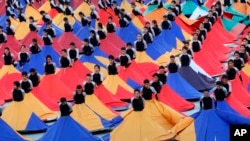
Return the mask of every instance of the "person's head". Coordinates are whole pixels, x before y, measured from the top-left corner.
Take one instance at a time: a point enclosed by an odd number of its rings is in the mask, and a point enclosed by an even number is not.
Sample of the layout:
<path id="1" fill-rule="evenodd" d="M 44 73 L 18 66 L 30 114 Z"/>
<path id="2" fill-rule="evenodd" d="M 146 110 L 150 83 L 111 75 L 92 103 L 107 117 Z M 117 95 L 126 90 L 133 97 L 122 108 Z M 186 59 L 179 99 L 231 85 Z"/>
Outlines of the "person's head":
<path id="1" fill-rule="evenodd" d="M 95 73 L 99 73 L 100 71 L 100 66 L 99 65 L 95 65 L 94 67 L 94 71 Z"/>
<path id="2" fill-rule="evenodd" d="M 49 55 L 47 55 L 46 58 L 46 62 L 48 63 L 52 63 L 52 57 Z"/>
<path id="3" fill-rule="evenodd" d="M 20 14 L 22 13 L 22 8 L 17 8 L 17 13 Z"/>
<path id="4" fill-rule="evenodd" d="M 248 37 L 250 38 L 250 30 L 248 33 Z"/>
<path id="5" fill-rule="evenodd" d="M 175 62 L 175 57 L 176 56 L 172 55 L 170 57 L 170 62 L 173 63 Z"/>
<path id="6" fill-rule="evenodd" d="M 64 17 L 63 20 L 65 23 L 68 23 L 69 21 L 67 17 Z"/>
<path id="7" fill-rule="evenodd" d="M 83 41 L 84 46 L 90 45 L 89 44 L 89 39 L 87 38 L 86 37 Z"/>
<path id="8" fill-rule="evenodd" d="M 129 41 L 126 45 L 127 50 L 128 49 L 131 49 L 132 47 L 132 43 L 130 42 Z"/>
<path id="9" fill-rule="evenodd" d="M 35 75 L 36 74 L 36 70 L 33 68 L 32 68 L 29 70 L 30 74 L 31 75 Z"/>
<path id="10" fill-rule="evenodd" d="M 145 27 L 150 28 L 151 27 L 150 22 L 147 21 L 145 24 Z"/>
<path id="11" fill-rule="evenodd" d="M 137 99 L 141 96 L 140 90 L 139 89 L 135 89 L 134 92 L 134 98 Z"/>
<path id="12" fill-rule="evenodd" d="M 121 19 L 125 16 L 124 15 L 121 11 L 119 14 L 118 12 L 118 18 Z"/>
<path id="13" fill-rule="evenodd" d="M 224 75 L 221 77 L 221 81 L 223 84 L 227 84 L 228 82 L 228 76 L 226 75 Z"/>
<path id="14" fill-rule="evenodd" d="M 95 37 L 96 36 L 96 32 L 93 30 L 90 31 L 90 36 L 93 37 Z"/>
<path id="15" fill-rule="evenodd" d="M 160 66 L 159 69 L 159 74 L 164 74 L 165 72 L 165 67 L 164 66 Z"/>
<path id="16" fill-rule="evenodd" d="M 11 23 L 10 19 L 6 19 L 6 25 L 9 26 L 11 25 Z"/>
<path id="17" fill-rule="evenodd" d="M 209 17 L 213 16 L 213 11 L 211 10 L 209 10 L 208 15 Z"/>
<path id="18" fill-rule="evenodd" d="M 67 50 L 66 49 L 62 49 L 61 52 L 63 57 L 67 57 Z"/>
<path id="19" fill-rule="evenodd" d="M 28 78 L 28 73 L 26 72 L 22 72 L 22 76 L 23 80 L 27 80 Z"/>
<path id="20" fill-rule="evenodd" d="M 5 47 L 4 52 L 4 54 L 8 55 L 9 53 L 10 55 L 10 51 L 9 47 Z"/>
<path id="21" fill-rule="evenodd" d="M 126 49 L 127 48 L 123 47 L 121 49 L 121 54 L 124 55 L 126 54 Z"/>
<path id="22" fill-rule="evenodd" d="M 26 52 L 26 46 L 25 45 L 21 45 L 21 52 Z"/>
<path id="23" fill-rule="evenodd" d="M 125 13 L 125 9 L 123 8 L 121 8 L 120 13 L 124 14 Z"/>
<path id="24" fill-rule="evenodd" d="M 246 52 L 246 46 L 242 44 L 240 47 L 240 51 L 244 53 Z"/>
<path id="25" fill-rule="evenodd" d="M 168 13 L 171 14 L 172 14 L 173 10 L 172 12 L 172 8 L 168 8 Z"/>
<path id="26" fill-rule="evenodd" d="M 47 29 L 44 29 L 43 31 L 43 35 L 46 36 L 48 36 L 48 32 Z"/>
<path id="27" fill-rule="evenodd" d="M 95 11 L 95 6 L 93 5 L 91 5 L 90 8 L 91 11 Z"/>
<path id="28" fill-rule="evenodd" d="M 163 18 L 164 21 L 168 21 L 168 16 L 166 15 L 164 15 Z"/>
<path id="29" fill-rule="evenodd" d="M 70 43 L 70 48 L 73 49 L 77 48 L 75 47 L 75 43 L 73 42 Z"/>
<path id="30" fill-rule="evenodd" d="M 242 40 L 242 44 L 247 45 L 248 45 L 248 41 L 247 38 L 243 38 Z"/>
<path id="31" fill-rule="evenodd" d="M 19 81 L 15 81 L 13 82 L 14 88 L 15 89 L 21 88 L 20 87 L 20 82 Z"/>
<path id="32" fill-rule="evenodd" d="M 158 73 L 154 73 L 153 76 L 153 80 L 154 82 L 158 82 L 159 81 L 159 77 Z"/>
<path id="33" fill-rule="evenodd" d="M 152 20 L 152 25 L 155 26 L 153 27 L 158 26 L 158 24 L 156 20 Z"/>
<path id="34" fill-rule="evenodd" d="M 199 28 L 202 29 L 204 28 L 204 24 L 202 23 L 200 23 Z"/>
<path id="35" fill-rule="evenodd" d="M 3 27 L 1 25 L 0 27 L 0 33 L 4 32 L 3 31 Z"/>
<path id="36" fill-rule="evenodd" d="M 182 53 L 185 54 L 187 53 L 188 48 L 184 46 L 182 49 Z"/>
<path id="37" fill-rule="evenodd" d="M 238 51 L 235 51 L 234 54 L 235 59 L 240 59 L 240 55 Z"/>
<path id="38" fill-rule="evenodd" d="M 172 7 L 176 7 L 176 1 L 174 0 L 172 1 L 171 2 Z"/>
<path id="39" fill-rule="evenodd" d="M 29 22 L 32 23 L 34 22 L 34 17 L 32 16 L 29 17 Z"/>
<path id="40" fill-rule="evenodd" d="M 91 74 L 87 73 L 89 74 L 86 74 L 86 80 L 87 82 L 91 82 L 92 81 Z"/>
<path id="41" fill-rule="evenodd" d="M 34 38 L 33 37 L 32 42 L 33 45 L 37 44 L 37 40 L 38 39 Z"/>
<path id="42" fill-rule="evenodd" d="M 108 22 L 111 23 L 113 22 L 113 17 L 111 16 L 108 17 Z"/>
<path id="43" fill-rule="evenodd" d="M 209 22 L 209 18 L 207 16 L 204 18 L 204 22 L 207 23 Z"/>
<path id="44" fill-rule="evenodd" d="M 198 38 L 198 33 L 194 33 L 193 36 L 193 40 L 197 40 Z M 197 29 L 197 31 L 198 31 L 198 30 Z"/>
<path id="45" fill-rule="evenodd" d="M 148 29 L 149 28 L 145 27 L 144 26 L 143 31 L 144 34 L 148 33 Z"/>
<path id="46" fill-rule="evenodd" d="M 147 79 L 145 79 L 143 83 L 144 83 L 144 87 L 149 88 L 150 86 L 150 81 Z"/>
<path id="47" fill-rule="evenodd" d="M 188 41 L 184 41 L 184 46 L 188 48 L 189 48 L 189 42 Z"/>
<path id="48" fill-rule="evenodd" d="M 141 41 L 142 39 L 142 34 L 139 33 L 137 36 L 137 40 Z"/>
<path id="49" fill-rule="evenodd" d="M 98 28 L 99 30 L 103 29 L 103 27 L 102 23 L 98 22 Z"/>
<path id="50" fill-rule="evenodd" d="M 216 87 L 217 89 L 221 89 L 222 87 L 222 85 L 221 81 L 217 81 L 216 83 Z"/>
<path id="51" fill-rule="evenodd" d="M 68 102 L 67 101 L 65 97 L 61 97 L 60 100 L 61 104 L 64 105 Z"/>
<path id="52" fill-rule="evenodd" d="M 113 55 L 109 55 L 108 57 L 110 65 L 111 64 L 115 63 L 114 62 L 114 56 Z"/>
<path id="53" fill-rule="evenodd" d="M 234 62 L 231 58 L 228 62 L 228 68 L 233 68 L 234 66 Z"/>
<path id="54" fill-rule="evenodd" d="M 40 10 L 40 14 L 43 16 L 46 15 L 46 12 L 42 10 L 41 12 Z"/>
<path id="55" fill-rule="evenodd" d="M 112 3 L 113 7 L 117 7 L 118 5 L 116 1 L 113 1 Z"/>
<path id="56" fill-rule="evenodd" d="M 209 96 L 209 92 L 206 88 L 205 90 L 203 90 L 204 97 L 209 97 L 210 95 Z"/>
<path id="57" fill-rule="evenodd" d="M 48 29 L 52 28 L 51 23 L 52 22 L 48 22 L 47 21 L 46 26 Z"/>
<path id="58" fill-rule="evenodd" d="M 77 85 L 76 88 L 76 94 L 82 94 L 83 90 L 82 86 L 81 85 Z"/>
<path id="59" fill-rule="evenodd" d="M 136 6 L 136 5 L 133 1 L 131 4 L 132 9 L 133 8 L 137 7 Z"/>
<path id="60" fill-rule="evenodd" d="M 85 14 L 83 12 L 79 12 L 78 14 L 81 18 L 85 17 Z"/>
<path id="61" fill-rule="evenodd" d="M 212 5 L 211 10 L 213 13 L 216 9 L 216 7 L 214 6 L 213 7 Z"/>

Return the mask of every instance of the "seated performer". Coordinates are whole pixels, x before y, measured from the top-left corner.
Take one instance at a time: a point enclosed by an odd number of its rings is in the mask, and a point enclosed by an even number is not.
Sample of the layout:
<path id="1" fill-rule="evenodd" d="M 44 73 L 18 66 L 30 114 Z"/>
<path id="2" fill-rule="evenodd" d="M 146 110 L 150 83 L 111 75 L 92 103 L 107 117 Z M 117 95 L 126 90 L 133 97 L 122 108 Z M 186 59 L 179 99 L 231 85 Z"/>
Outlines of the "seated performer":
<path id="1" fill-rule="evenodd" d="M 75 104 L 80 104 L 85 103 L 85 93 L 81 85 L 77 85 L 75 92 L 73 94 L 73 98 L 75 102 Z"/>
<path id="2" fill-rule="evenodd" d="M 131 60 L 134 60 L 136 57 L 136 52 L 134 48 L 132 48 L 132 43 L 128 42 L 126 45 L 126 54 L 128 54 L 129 55 Z"/>
<path id="3" fill-rule="evenodd" d="M 151 100 L 152 98 L 152 94 L 155 94 L 156 98 L 157 99 L 158 99 L 156 94 L 157 94 L 156 90 L 151 86 L 150 87 L 150 83 L 148 79 L 145 79 L 144 81 L 144 85 L 141 89 L 142 97 L 146 100 Z"/>
<path id="4" fill-rule="evenodd" d="M 68 102 L 67 101 L 65 97 L 62 97 L 60 100 L 59 106 L 61 115 L 61 117 L 64 116 L 69 116 L 72 111 L 72 105 Z"/>
<path id="5" fill-rule="evenodd" d="M 213 107 L 213 103 L 215 103 L 215 108 L 216 106 L 216 99 L 215 101 L 214 97 L 210 96 L 209 91 L 208 90 L 204 90 L 203 92 L 204 96 L 200 99 L 200 108 L 206 110 L 212 109 Z"/>
<path id="6" fill-rule="evenodd" d="M 223 86 L 221 81 L 217 81 L 216 83 L 216 87 L 211 90 L 214 94 L 215 96 L 216 101 L 224 101 L 227 96 L 228 93 L 226 88 L 224 87 Z"/>
<path id="7" fill-rule="evenodd" d="M 100 66 L 99 65 L 95 65 L 94 68 L 94 72 L 90 75 L 92 76 L 92 80 L 94 81 L 96 85 L 101 85 L 104 79 L 104 77 L 102 73 L 100 71 Z"/>
<path id="8" fill-rule="evenodd" d="M 134 111 L 142 111 L 144 108 L 144 100 L 140 92 L 140 90 L 136 89 L 134 91 L 134 96 L 131 100 L 131 106 L 132 106 Z"/>
<path id="9" fill-rule="evenodd" d="M 119 56 L 120 66 L 124 66 L 126 69 L 131 63 L 131 59 L 129 55 L 127 54 L 126 53 L 126 49 L 127 48 L 123 47 L 121 49 L 121 55 Z"/>
<path id="10" fill-rule="evenodd" d="M 70 45 L 70 47 L 67 51 L 68 57 L 70 58 L 71 62 L 73 62 L 79 59 L 79 51 L 77 47 L 76 47 L 74 42 L 71 42 Z"/>
<path id="11" fill-rule="evenodd" d="M 154 73 L 156 74 L 153 74 L 153 81 L 151 82 L 151 86 L 155 89 L 158 94 L 160 93 L 163 83 L 159 80 L 159 76 L 158 73 Z"/>
<path id="12" fill-rule="evenodd" d="M 29 62 L 30 59 L 29 54 L 26 50 L 26 46 L 25 45 L 21 45 L 21 52 L 18 53 L 18 58 L 19 64 L 21 68 L 23 67 L 25 63 Z"/>
<path id="13" fill-rule="evenodd" d="M 41 77 L 36 71 L 33 67 L 32 69 L 31 67 L 29 75 L 29 79 L 31 80 L 33 87 L 35 87 L 39 85 L 40 81 L 40 77 Z"/>
<path id="14" fill-rule="evenodd" d="M 111 75 L 117 75 L 118 73 L 118 67 L 115 61 L 114 60 L 114 56 L 113 55 L 109 55 L 108 59 L 109 57 L 109 63 L 107 67 L 108 71 L 108 74 Z"/>
<path id="15" fill-rule="evenodd" d="M 33 88 L 33 85 L 31 80 L 29 79 L 28 74 L 27 72 L 22 72 L 22 78 L 24 78 L 20 81 L 21 87 L 25 92 L 25 93 L 29 93 Z"/>
<path id="16" fill-rule="evenodd" d="M 86 80 L 83 84 L 85 93 L 87 94 L 85 95 L 92 95 L 94 93 L 94 89 L 96 86 L 96 85 L 92 80 L 91 74 L 87 74 L 86 76 Z"/>
<path id="17" fill-rule="evenodd" d="M 55 72 L 56 66 L 54 62 L 52 62 L 52 57 L 49 55 L 47 55 L 46 58 L 46 63 L 44 64 L 45 74 L 47 75 L 56 73 Z"/>
<path id="18" fill-rule="evenodd" d="M 25 93 L 23 89 L 21 89 L 21 87 L 20 82 L 16 81 L 14 81 L 13 85 L 14 83 L 14 89 L 12 91 L 12 96 L 14 101 L 18 102 L 23 101 Z"/>

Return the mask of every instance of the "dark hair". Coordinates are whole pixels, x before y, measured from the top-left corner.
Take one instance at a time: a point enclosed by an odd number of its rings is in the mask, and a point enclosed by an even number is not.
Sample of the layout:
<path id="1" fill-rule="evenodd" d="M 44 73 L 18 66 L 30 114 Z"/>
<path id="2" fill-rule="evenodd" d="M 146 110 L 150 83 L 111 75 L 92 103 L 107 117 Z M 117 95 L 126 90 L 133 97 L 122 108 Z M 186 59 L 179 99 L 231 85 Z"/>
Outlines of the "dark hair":
<path id="1" fill-rule="evenodd" d="M 22 72 L 22 76 L 27 76 L 28 74 L 26 71 L 24 72 Z"/>
<path id="2" fill-rule="evenodd" d="M 64 17 L 63 20 L 63 21 L 67 22 L 65 21 L 68 21 L 68 18 L 66 17 Z"/>
<path id="3" fill-rule="evenodd" d="M 91 77 L 91 74 L 89 73 L 85 75 L 88 77 Z"/>
<path id="4" fill-rule="evenodd" d="M 109 16 L 108 19 L 113 19 L 113 17 L 111 16 Z"/>
<path id="5" fill-rule="evenodd" d="M 18 81 L 14 81 L 13 83 L 16 87 L 20 87 L 20 82 Z"/>
<path id="6" fill-rule="evenodd" d="M 32 42 L 37 42 L 37 40 L 38 39 L 34 38 L 33 37 Z"/>
<path id="7" fill-rule="evenodd" d="M 102 23 L 98 22 L 98 27 L 103 28 L 103 27 Z"/>
<path id="8" fill-rule="evenodd" d="M 226 75 L 224 75 L 220 78 L 223 79 L 228 79 L 228 76 Z"/>
<path id="9" fill-rule="evenodd" d="M 60 100 L 61 104 L 62 103 L 67 101 L 65 97 L 61 97 Z"/>
<path id="10" fill-rule="evenodd" d="M 128 46 L 132 46 L 132 44 L 133 43 L 129 42 L 125 45 Z"/>
<path id="11" fill-rule="evenodd" d="M 170 58 L 175 58 L 175 56 L 173 55 L 171 55 Z"/>
<path id="12" fill-rule="evenodd" d="M 82 86 L 81 85 L 77 85 L 76 88 L 77 89 L 82 89 Z"/>
<path id="13" fill-rule="evenodd" d="M 75 43 L 74 42 L 70 42 L 70 46 L 71 45 L 75 46 Z"/>
<path id="14" fill-rule="evenodd" d="M 82 41 L 89 43 L 89 39 L 88 38 L 84 38 L 84 40 Z"/>
<path id="15" fill-rule="evenodd" d="M 229 60 L 228 61 L 229 64 L 230 62 L 233 63 L 235 62 L 231 59 Z"/>
<path id="16" fill-rule="evenodd" d="M 188 50 L 188 48 L 184 46 L 182 49 L 183 50 Z"/>
<path id="17" fill-rule="evenodd" d="M 154 73 L 153 76 L 153 77 L 157 77 L 155 76 L 159 77 L 158 73 Z"/>
<path id="18" fill-rule="evenodd" d="M 94 67 L 95 68 L 96 67 L 100 69 L 100 66 L 96 64 Z"/>
<path id="19" fill-rule="evenodd" d="M 42 10 L 43 11 L 40 11 L 41 16 L 42 15 L 46 13 L 46 12 Z"/>
<path id="20" fill-rule="evenodd" d="M 165 67 L 164 66 L 160 66 L 159 69 L 165 69 Z"/>
<path id="21" fill-rule="evenodd" d="M 67 52 L 67 50 L 65 49 L 60 50 L 63 52 Z"/>
<path id="22" fill-rule="evenodd" d="M 28 71 L 31 72 L 36 72 L 36 69 L 34 68 L 32 68 Z"/>
<path id="23" fill-rule="evenodd" d="M 221 86 L 222 85 L 221 81 L 217 81 L 216 84 L 217 85 Z"/>
<path id="24" fill-rule="evenodd" d="M 80 12 L 77 14 L 84 16 L 86 15 L 82 12 Z"/>
<path id="25" fill-rule="evenodd" d="M 234 54 L 235 56 L 235 54 L 239 54 L 239 51 L 235 51 Z"/>
<path id="26" fill-rule="evenodd" d="M 122 47 L 121 50 L 126 50 L 126 48 L 124 47 Z"/>
<path id="27" fill-rule="evenodd" d="M 51 55 L 47 55 L 46 57 L 46 61 L 48 58 L 52 59 L 52 56 Z"/>
<path id="28" fill-rule="evenodd" d="M 147 79 L 146 79 L 142 82 L 145 84 L 151 82 Z"/>
<path id="29" fill-rule="evenodd" d="M 4 50 L 6 50 L 10 51 L 9 47 L 5 47 Z"/>
<path id="30" fill-rule="evenodd" d="M 113 55 L 109 55 L 108 58 L 114 60 L 114 56 Z"/>
<path id="31" fill-rule="evenodd" d="M 140 90 L 138 89 L 134 89 L 134 93 L 137 92 L 141 93 L 140 92 Z"/>

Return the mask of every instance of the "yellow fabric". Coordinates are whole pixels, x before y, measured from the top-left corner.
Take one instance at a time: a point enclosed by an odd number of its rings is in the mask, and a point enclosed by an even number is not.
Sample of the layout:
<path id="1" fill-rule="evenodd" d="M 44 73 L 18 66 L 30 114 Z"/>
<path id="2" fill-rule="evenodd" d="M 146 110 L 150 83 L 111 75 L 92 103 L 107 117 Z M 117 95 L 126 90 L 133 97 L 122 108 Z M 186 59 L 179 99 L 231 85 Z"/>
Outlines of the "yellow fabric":
<path id="1" fill-rule="evenodd" d="M 28 24 L 24 22 L 21 22 L 17 28 L 16 27 L 15 34 L 15 38 L 18 40 L 22 40 L 30 31 Z"/>
<path id="2" fill-rule="evenodd" d="M 95 65 L 96 64 L 88 63 L 90 62 L 86 62 L 82 64 L 90 70 L 93 70 Z M 108 74 L 106 69 L 102 67 L 101 66 L 100 70 L 104 77 L 106 77 Z"/>
<path id="3" fill-rule="evenodd" d="M 25 130 L 32 112 L 29 107 L 31 105 L 26 105 L 26 104 L 22 102 L 18 102 L 12 101 L 8 107 L 7 107 L 3 110 L 2 119 L 15 130 L 19 131 L 21 130 Z"/>
<path id="4" fill-rule="evenodd" d="M 63 23 L 63 18 L 65 17 L 64 14 L 60 13 L 58 13 L 52 20 L 52 22 L 56 25 L 60 25 L 58 24 Z"/>
<path id="5" fill-rule="evenodd" d="M 1 69 L 0 70 L 0 78 L 2 78 L 5 74 L 9 73 L 7 74 L 18 73 L 20 72 L 12 65 L 3 65 Z"/>
<path id="6" fill-rule="evenodd" d="M 248 77 L 250 77 L 250 66 L 247 62 L 244 67 L 243 66 L 242 70 Z"/>
<path id="7" fill-rule="evenodd" d="M 9 18 L 11 22 L 12 27 L 13 25 L 14 30 L 15 32 L 15 30 L 18 26 L 20 24 L 19 21 L 18 21 L 15 19 L 11 17 L 9 17 Z"/>
<path id="8" fill-rule="evenodd" d="M 171 51 L 171 53 L 175 56 L 180 55 L 181 51 L 180 53 L 180 50 L 175 49 L 174 47 Z"/>
<path id="9" fill-rule="evenodd" d="M 47 14 L 51 9 L 50 3 L 51 2 L 47 1 L 37 10 L 41 11 L 45 11 Z"/>
<path id="10" fill-rule="evenodd" d="M 65 16 L 62 18 L 67 17 L 68 19 L 70 24 L 73 25 L 74 25 L 75 21 L 74 16 L 73 18 L 70 14 L 70 16 Z M 63 30 L 64 30 L 64 22 L 62 22 L 64 21 L 60 22 L 57 26 Z"/>
<path id="11" fill-rule="evenodd" d="M 71 113 L 71 117 L 79 123 L 84 127 L 91 131 L 94 131 L 99 130 L 104 128 L 100 119 L 88 106 L 83 103 L 84 104 L 75 104 L 73 107 L 73 112 Z"/>
<path id="12" fill-rule="evenodd" d="M 34 20 L 38 21 L 38 19 L 39 21 L 42 17 L 38 10 L 37 10 L 31 6 L 27 5 L 25 11 L 26 19 L 29 20 L 27 19 L 31 16 L 33 16 Z"/>
<path id="13" fill-rule="evenodd" d="M 192 35 L 188 33 L 184 30 L 182 30 L 182 32 L 186 40 L 191 40 L 192 39 Z"/>
<path id="14" fill-rule="evenodd" d="M 175 136 L 175 139 L 179 141 L 196 141 L 196 135 L 195 133 L 194 120 L 188 127 L 183 130 L 182 130 L 180 134 L 177 134 L 177 136 Z"/>
<path id="15" fill-rule="evenodd" d="M 116 95 L 118 87 L 119 86 L 123 87 L 123 88 L 132 93 L 133 93 L 133 89 L 128 85 L 117 75 L 108 75 L 104 81 L 103 80 L 103 84 L 112 94 Z"/>
<path id="16" fill-rule="evenodd" d="M 161 126 L 157 125 L 157 124 L 154 120 L 150 119 L 144 111 L 138 112 L 134 112 L 134 111 L 130 113 L 118 127 L 113 130 L 110 135 L 110 140 L 113 141 L 118 141 L 116 140 L 123 141 L 159 141 L 169 139 L 166 135 L 168 134 L 166 130 L 164 130 Z"/>
<path id="17" fill-rule="evenodd" d="M 135 58 L 136 63 L 141 63 L 150 62 L 155 63 L 154 60 L 151 59 L 146 53 L 147 52 L 136 52 L 136 60 Z"/>
<path id="18" fill-rule="evenodd" d="M 53 120 L 58 118 L 58 116 L 59 116 L 57 112 L 54 112 L 52 111 L 36 98 L 33 94 L 29 93 L 28 93 L 26 94 L 25 95 L 25 99 L 22 101 L 27 105 L 29 105 L 31 109 L 40 119 L 45 120 L 50 120 L 54 119 Z"/>
<path id="19" fill-rule="evenodd" d="M 127 12 L 131 13 L 132 12 L 132 8 L 130 4 L 129 4 L 127 0 L 123 0 L 120 7 L 122 8 Z"/>
<path id="20" fill-rule="evenodd" d="M 90 8 L 89 4 L 88 4 L 85 2 L 82 3 L 82 4 L 77 7 L 74 11 L 74 15 L 77 20 L 80 21 L 81 21 L 81 19 L 79 15 L 78 14 L 79 12 L 83 12 L 85 15 L 86 16 L 90 16 L 90 11 L 91 13 Z"/>
<path id="21" fill-rule="evenodd" d="M 109 59 L 101 56 L 95 56 L 95 58 L 103 64 L 105 64 L 103 65 L 109 64 Z"/>
<path id="22" fill-rule="evenodd" d="M 180 52 L 181 51 L 183 46 L 184 46 L 184 43 L 180 40 L 177 38 L 176 39 L 176 43 L 177 47 L 176 47 L 178 51 L 179 54 Z"/>
<path id="23" fill-rule="evenodd" d="M 132 22 L 138 29 L 143 30 L 144 26 L 139 19 L 135 16 L 134 16 L 132 20 Z"/>
<path id="24" fill-rule="evenodd" d="M 166 52 L 166 53 L 160 56 L 156 61 L 159 65 L 166 65 L 170 60 L 170 56 L 174 54 L 169 53 L 171 52 Z"/>
<path id="25" fill-rule="evenodd" d="M 107 120 L 111 120 L 117 115 L 114 113 L 103 104 L 94 94 L 91 95 L 86 95 L 85 98 L 85 104 L 89 106 L 90 110 L 91 109 L 95 112 L 101 116 L 105 119 Z"/>
<path id="26" fill-rule="evenodd" d="M 150 21 L 155 20 L 156 20 L 158 24 L 160 24 L 162 20 L 164 15 L 166 14 L 167 10 L 164 8 L 159 8 L 161 9 L 157 9 L 153 12 L 150 12 L 150 13 L 144 16 L 144 17 Z"/>

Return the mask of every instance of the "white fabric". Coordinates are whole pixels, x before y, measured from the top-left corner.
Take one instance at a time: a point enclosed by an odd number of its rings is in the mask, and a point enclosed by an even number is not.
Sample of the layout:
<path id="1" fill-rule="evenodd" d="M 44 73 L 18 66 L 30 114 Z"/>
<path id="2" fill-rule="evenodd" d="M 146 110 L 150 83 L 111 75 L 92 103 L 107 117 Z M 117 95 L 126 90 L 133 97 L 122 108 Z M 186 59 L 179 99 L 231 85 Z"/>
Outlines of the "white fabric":
<path id="1" fill-rule="evenodd" d="M 208 73 L 199 66 L 192 60 L 191 59 L 190 66 L 191 68 L 198 73 L 199 72 L 210 78 L 212 78 Z"/>
<path id="2" fill-rule="evenodd" d="M 192 15 L 191 15 L 189 19 L 191 19 L 195 20 L 199 18 L 200 17 L 206 16 L 208 13 L 208 12 L 202 9 L 198 6 L 194 11 Z"/>

